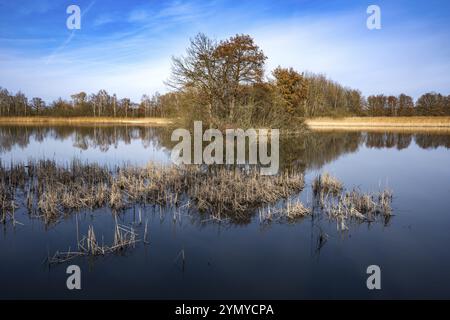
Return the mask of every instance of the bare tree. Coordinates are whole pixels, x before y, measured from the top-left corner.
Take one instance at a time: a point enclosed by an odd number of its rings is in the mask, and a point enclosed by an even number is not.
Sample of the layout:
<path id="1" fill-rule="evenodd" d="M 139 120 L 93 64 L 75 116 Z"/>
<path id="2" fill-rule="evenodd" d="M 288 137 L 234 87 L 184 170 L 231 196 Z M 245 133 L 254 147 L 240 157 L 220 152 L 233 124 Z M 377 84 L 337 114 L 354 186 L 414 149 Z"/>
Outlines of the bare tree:
<path id="1" fill-rule="evenodd" d="M 34 97 L 33 99 L 32 97 L 32 104 L 33 108 L 38 116 L 41 112 L 45 107 L 45 103 L 42 99 L 38 97 Z"/>
<path id="2" fill-rule="evenodd" d="M 239 93 L 240 86 L 261 81 L 264 73 L 263 67 L 266 58 L 260 49 L 254 43 L 252 38 L 247 35 L 237 35 L 219 43 L 200 33 L 190 43 L 186 56 L 172 59 L 172 74 L 167 84 L 179 90 L 184 90 L 188 88 L 196 88 L 207 100 L 207 111 L 212 118 L 212 113 L 221 117 L 233 117 L 236 100 Z"/>

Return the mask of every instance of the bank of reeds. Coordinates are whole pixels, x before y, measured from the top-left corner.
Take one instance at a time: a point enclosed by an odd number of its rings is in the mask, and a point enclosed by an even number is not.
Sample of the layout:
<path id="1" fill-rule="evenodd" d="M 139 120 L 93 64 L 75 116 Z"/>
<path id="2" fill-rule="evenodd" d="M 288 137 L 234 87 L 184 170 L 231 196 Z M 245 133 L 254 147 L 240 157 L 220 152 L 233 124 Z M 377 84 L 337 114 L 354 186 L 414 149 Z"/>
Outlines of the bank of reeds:
<path id="1" fill-rule="evenodd" d="M 64 117 L 30 116 L 19 116 L 15 117 L 0 117 L 0 124 L 5 125 L 27 125 L 34 124 L 32 125 L 40 124 L 49 125 L 47 124 L 57 125 L 90 124 L 88 125 L 97 124 L 111 124 L 118 125 L 123 124 L 142 125 L 161 126 L 165 126 L 173 124 L 176 121 L 173 119 L 157 117 L 142 117 L 140 118 L 136 117 L 132 118 L 118 117 L 92 117 L 88 116 L 84 117 Z"/>
<path id="2" fill-rule="evenodd" d="M 230 220 L 234 222 L 249 222 L 255 213 L 259 212 L 260 222 L 279 221 L 293 221 L 315 213 L 319 209 L 331 219 L 338 221 L 343 227 L 348 219 L 369 222 L 381 217 L 387 222 L 392 214 L 392 192 L 388 189 L 375 193 L 364 193 L 357 189 L 347 191 L 338 179 L 326 173 L 319 176 L 312 182 L 314 199 L 312 208 L 308 208 L 298 201 L 289 200 L 289 196 L 297 194 L 304 188 L 303 174 L 293 171 L 287 171 L 274 176 L 262 176 L 256 168 L 245 171 L 238 168 L 230 169 L 223 166 L 210 167 L 192 166 L 179 167 L 150 164 L 141 167 L 135 166 L 121 166 L 109 167 L 96 164 L 86 164 L 76 160 L 65 166 L 57 165 L 54 161 L 43 160 L 5 166 L 0 162 L 0 222 L 15 221 L 15 212 L 20 208 L 25 208 L 32 216 L 41 218 L 47 223 L 55 222 L 62 216 L 78 211 L 109 207 L 114 213 L 138 205 L 153 205 L 172 208 L 185 207 L 207 215 L 215 221 Z"/>
<path id="3" fill-rule="evenodd" d="M 205 169 L 198 166 L 175 167 L 150 164 L 142 167 L 128 166 L 110 168 L 96 164 L 84 164 L 79 161 L 74 161 L 65 166 L 58 166 L 54 161 L 42 160 L 37 162 L 31 161 L 26 164 L 16 164 L 5 167 L 0 162 L 0 182 L 3 190 L 0 200 L 0 212 L 8 214 L 16 207 L 11 205 L 22 201 L 22 206 L 27 208 L 30 214 L 43 218 L 47 222 L 55 221 L 62 215 L 81 210 L 109 207 L 115 212 L 139 204 L 149 204 L 175 207 L 181 204 L 181 199 L 189 198 L 188 204 L 200 211 L 208 213 L 217 218 L 247 219 L 250 212 L 261 205 L 273 203 L 303 189 L 303 174 L 288 172 L 275 176 L 262 176 L 256 168 L 246 172 L 239 169 L 228 169 L 222 166 Z"/>
<path id="4" fill-rule="evenodd" d="M 337 118 L 321 117 L 305 119 L 305 122 L 308 127 L 314 130 L 324 128 L 357 128 L 366 130 L 367 129 L 379 127 L 380 128 L 450 128 L 450 117 L 446 116 L 412 116 L 410 117 L 343 117 Z"/>

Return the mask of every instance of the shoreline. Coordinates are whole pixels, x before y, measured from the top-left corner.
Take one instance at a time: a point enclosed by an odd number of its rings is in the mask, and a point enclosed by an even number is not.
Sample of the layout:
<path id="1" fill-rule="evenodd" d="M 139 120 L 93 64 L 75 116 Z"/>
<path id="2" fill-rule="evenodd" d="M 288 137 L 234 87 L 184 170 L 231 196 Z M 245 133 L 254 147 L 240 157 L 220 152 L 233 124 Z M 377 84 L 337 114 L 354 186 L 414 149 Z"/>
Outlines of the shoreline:
<path id="1" fill-rule="evenodd" d="M 32 116 L 30 117 L 0 117 L 0 125 L 26 125 L 53 124 L 57 125 L 66 124 L 75 124 L 79 125 L 86 124 L 123 124 L 140 125 L 163 126 L 169 125 L 174 123 L 174 120 L 169 118 L 156 118 L 151 117 L 141 118 L 124 118 L 102 117 L 46 117 Z"/>
<path id="2" fill-rule="evenodd" d="M 305 119 L 305 123 L 310 130 L 327 130 L 331 129 L 344 130 L 390 130 L 394 129 L 401 130 L 450 130 L 450 117 L 419 117 L 414 116 L 410 117 L 351 117 L 333 118 L 327 117 L 309 118 Z"/>
<path id="3" fill-rule="evenodd" d="M 450 131 L 450 116 L 436 117 L 419 117 L 414 116 L 410 117 L 350 117 L 334 118 L 328 117 L 306 118 L 303 120 L 307 128 L 314 131 L 328 131 L 333 130 L 356 131 L 393 131 L 435 131 L 446 132 Z M 0 117 L 0 125 L 122 125 L 167 126 L 174 124 L 177 119 L 156 117 L 134 118 L 92 117 L 49 117 L 31 116 L 29 117 Z"/>

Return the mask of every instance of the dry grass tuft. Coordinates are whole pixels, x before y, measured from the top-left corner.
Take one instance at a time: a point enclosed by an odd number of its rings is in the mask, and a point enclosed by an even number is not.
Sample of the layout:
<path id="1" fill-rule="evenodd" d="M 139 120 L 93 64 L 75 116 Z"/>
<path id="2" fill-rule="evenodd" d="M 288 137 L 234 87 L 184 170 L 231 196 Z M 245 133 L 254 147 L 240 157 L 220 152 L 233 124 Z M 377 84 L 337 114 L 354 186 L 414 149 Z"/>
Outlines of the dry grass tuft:
<path id="1" fill-rule="evenodd" d="M 138 240 L 137 235 L 132 227 L 118 224 L 116 220 L 114 231 L 114 241 L 111 246 L 103 245 L 98 243 L 94 229 L 92 225 L 88 227 L 87 235 L 83 236 L 81 240 L 79 240 L 77 244 L 78 250 L 74 251 L 61 252 L 57 251 L 53 256 L 47 259 L 49 264 L 55 264 L 67 262 L 77 257 L 84 256 L 102 256 L 109 254 L 117 253 L 125 250 L 130 247 L 134 247 Z"/>
<path id="2" fill-rule="evenodd" d="M 341 193 L 343 189 L 343 184 L 336 178 L 325 172 L 314 179 L 312 184 L 312 188 L 315 195 L 320 194 L 326 194 L 337 195 Z"/>
<path id="3" fill-rule="evenodd" d="M 392 204 L 392 190 L 386 189 L 380 192 L 372 193 L 363 193 L 356 189 L 351 190 L 353 191 L 343 193 L 336 197 L 322 197 L 316 200 L 320 205 L 321 209 L 326 213 L 329 218 L 338 221 L 338 229 L 347 230 L 346 223 L 349 220 L 354 220 L 362 222 L 373 222 L 379 217 L 381 217 L 386 225 L 392 215 L 391 202 Z"/>
<path id="4" fill-rule="evenodd" d="M 208 212 L 220 219 L 223 214 L 228 215 L 232 213 L 238 217 L 246 214 L 260 206 L 273 203 L 279 200 L 302 190 L 304 186 L 303 175 L 293 172 L 289 173 L 287 172 L 278 176 L 261 176 L 257 170 L 252 170 L 248 173 L 244 173 L 239 170 L 227 170 L 219 169 L 214 170 L 212 174 L 207 174 L 190 188 L 188 192 L 198 206 L 199 210 Z"/>
<path id="5" fill-rule="evenodd" d="M 327 173 L 323 173 L 314 179 L 312 186 L 315 204 L 313 210 L 318 209 L 326 214 L 330 219 L 335 220 L 338 224 L 338 229 L 343 230 L 347 230 L 346 222 L 349 220 L 354 220 L 362 222 L 370 222 L 375 221 L 379 216 L 383 219 L 385 224 L 387 224 L 392 215 L 392 209 L 391 205 L 393 198 L 393 193 L 389 188 L 382 191 L 373 193 L 364 193 L 357 189 L 346 191 L 342 183 L 336 178 L 331 176 Z"/>
<path id="6" fill-rule="evenodd" d="M 259 219 L 261 223 L 269 223 L 277 221 L 283 222 L 284 221 L 290 222 L 294 222 L 300 219 L 304 218 L 308 216 L 312 213 L 311 209 L 306 207 L 298 200 L 296 201 L 288 200 L 280 207 L 274 207 L 269 205 L 259 210 Z"/>

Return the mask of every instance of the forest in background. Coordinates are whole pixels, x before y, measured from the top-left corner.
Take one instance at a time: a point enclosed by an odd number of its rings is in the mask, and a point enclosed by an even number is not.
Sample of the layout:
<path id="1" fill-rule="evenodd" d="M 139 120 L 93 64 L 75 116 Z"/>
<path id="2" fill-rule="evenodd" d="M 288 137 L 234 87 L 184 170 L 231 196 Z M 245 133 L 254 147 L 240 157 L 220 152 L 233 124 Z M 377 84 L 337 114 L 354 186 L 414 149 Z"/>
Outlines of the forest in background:
<path id="1" fill-rule="evenodd" d="M 249 35 L 237 35 L 223 41 L 216 41 L 201 33 L 193 38 L 184 56 L 172 58 L 172 69 L 171 76 L 165 83 L 173 90 L 164 94 L 143 95 L 140 102 L 134 102 L 127 98 L 118 99 L 117 94 L 110 94 L 105 90 L 90 94 L 84 92 L 74 93 L 69 101 L 60 98 L 48 104 L 39 97 L 28 98 L 21 92 L 13 93 L 0 87 L 0 117 L 19 116 L 54 116 L 126 117 L 177 117 L 186 121 L 201 120 L 213 125 L 230 126 L 270 125 L 284 127 L 303 117 L 334 116 L 450 116 L 450 96 L 433 92 L 425 93 L 415 101 L 412 97 L 402 93 L 397 96 L 380 94 L 364 97 L 359 90 L 343 86 L 321 74 L 306 72 L 300 72 L 289 67 L 278 67 L 266 76 L 265 63 L 267 58 Z"/>

